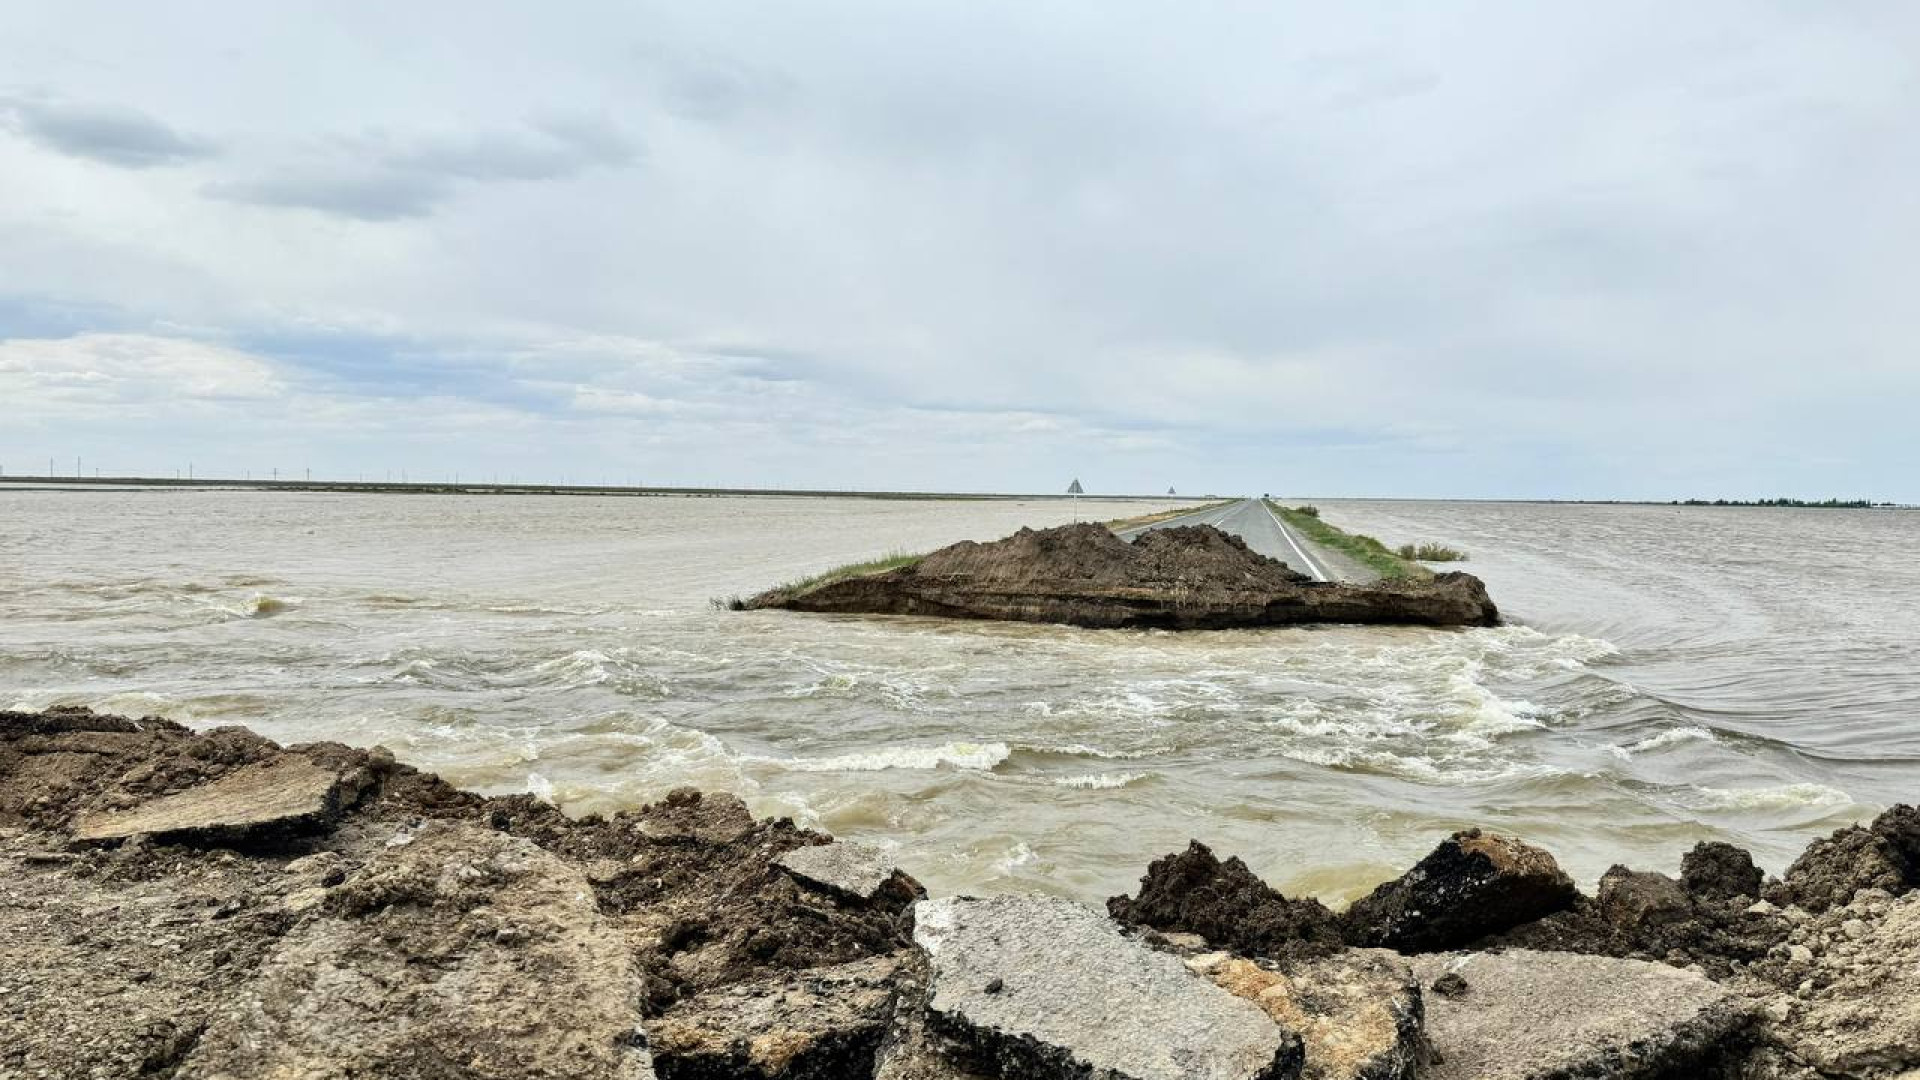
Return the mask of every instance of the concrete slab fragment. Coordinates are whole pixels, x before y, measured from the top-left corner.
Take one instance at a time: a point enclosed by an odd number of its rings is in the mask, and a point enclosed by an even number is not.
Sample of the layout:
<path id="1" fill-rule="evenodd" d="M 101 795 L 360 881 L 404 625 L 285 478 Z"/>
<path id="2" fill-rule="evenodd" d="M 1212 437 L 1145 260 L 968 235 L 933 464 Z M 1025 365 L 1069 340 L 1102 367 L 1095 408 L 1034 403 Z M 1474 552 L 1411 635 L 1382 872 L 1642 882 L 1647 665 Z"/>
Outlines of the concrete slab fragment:
<path id="1" fill-rule="evenodd" d="M 1283 1080 L 1299 1076 L 1304 1052 L 1299 1035 L 1279 1025 L 1257 1006 L 1231 994 L 1191 971 L 1177 958 L 1124 935 L 1110 919 L 1071 901 L 1041 896 L 1008 896 L 987 899 L 945 898 L 917 904 L 915 938 L 930 959 L 932 996 L 927 1009 L 928 1022 L 1002 1075 L 1044 1080 Z"/>
<path id="2" fill-rule="evenodd" d="M 675 1004 L 664 1016 L 647 1023 L 648 1040 L 658 1070 L 670 1076 L 764 1078 L 768 1079 L 871 1075 L 877 1050 L 891 1015 L 896 960 L 879 957 L 826 968 L 809 969 L 778 978 L 726 987 Z"/>
<path id="3" fill-rule="evenodd" d="M 75 822 L 75 839 L 88 842 L 122 839 L 140 834 L 162 836 L 204 834 L 237 834 L 260 828 L 297 825 L 331 816 L 357 792 L 343 782 L 342 774 L 297 754 L 287 754 L 249 764 L 207 783 L 124 810 L 94 811 L 81 814 Z"/>
<path id="4" fill-rule="evenodd" d="M 860 900 L 870 900 L 900 873 L 888 852 L 874 845 L 850 841 L 835 841 L 828 844 L 795 849 L 779 857 L 774 863 L 796 877 L 810 884 Z"/>
<path id="5" fill-rule="evenodd" d="M 1423 1074 L 1429 1080 L 1544 1080 L 1548 1078 L 1589 1077 L 1627 1080 L 1698 1075 L 1744 1033 L 1752 1019 L 1744 1000 L 1702 976 L 1660 964 L 1578 954 L 1513 950 L 1504 953 L 1432 954 L 1412 960 L 1417 977 L 1425 987 L 1450 974 L 1464 981 L 1464 989 L 1426 996 L 1426 1031 L 1439 1060 Z"/>

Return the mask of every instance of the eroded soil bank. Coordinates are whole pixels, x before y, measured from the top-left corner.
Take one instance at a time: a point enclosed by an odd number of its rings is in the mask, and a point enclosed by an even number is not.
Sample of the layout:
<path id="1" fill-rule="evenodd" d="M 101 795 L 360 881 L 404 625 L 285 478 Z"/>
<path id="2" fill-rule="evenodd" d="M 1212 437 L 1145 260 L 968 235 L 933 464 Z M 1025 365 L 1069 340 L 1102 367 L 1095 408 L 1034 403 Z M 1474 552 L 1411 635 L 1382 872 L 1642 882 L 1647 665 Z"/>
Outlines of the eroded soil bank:
<path id="1" fill-rule="evenodd" d="M 1499 624 L 1499 613 L 1479 579 L 1463 572 L 1367 585 L 1315 582 L 1281 562 L 1250 550 L 1242 539 L 1204 524 L 1148 531 L 1129 543 L 1099 524 L 1078 524 L 1043 530 L 1026 529 L 991 543 L 963 542 L 938 550 L 913 564 L 880 573 L 835 579 L 813 587 L 771 590 L 746 601 L 744 606 L 827 613 L 920 615 L 1066 624 L 1094 628 L 1216 629 L 1316 623 L 1397 624 L 1431 626 L 1489 626 Z"/>
<path id="2" fill-rule="evenodd" d="M 396 762 L 385 752 L 325 743 L 283 747 L 237 727 L 196 733 L 170 722 L 63 711 L 0 714 L 0 1074 L 9 1077 L 681 1077 L 1084 1078 L 1902 1077 L 1920 1064 L 1920 811 L 1904 806 L 1816 843 L 1778 880 L 1768 880 L 1738 848 L 1700 844 L 1674 875 L 1615 868 L 1592 897 L 1580 894 L 1545 850 L 1469 829 L 1344 913 L 1275 892 L 1240 863 L 1197 844 L 1152 864 L 1136 896 L 1116 897 L 1104 913 L 1050 897 L 930 898 L 880 852 L 751 815 L 733 798 L 683 790 L 637 812 L 574 820 L 532 797 L 481 798 Z"/>

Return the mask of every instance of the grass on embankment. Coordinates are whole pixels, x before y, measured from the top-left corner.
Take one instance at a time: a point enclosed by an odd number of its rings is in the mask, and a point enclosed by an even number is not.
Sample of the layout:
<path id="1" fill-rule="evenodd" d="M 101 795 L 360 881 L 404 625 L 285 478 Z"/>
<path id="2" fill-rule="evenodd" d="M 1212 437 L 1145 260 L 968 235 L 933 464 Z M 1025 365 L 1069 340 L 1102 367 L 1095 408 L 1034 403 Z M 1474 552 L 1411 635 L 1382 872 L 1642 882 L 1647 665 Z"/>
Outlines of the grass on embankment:
<path id="1" fill-rule="evenodd" d="M 1441 543 L 1401 544 L 1395 553 L 1404 560 L 1424 562 L 1442 562 L 1465 561 L 1467 557 L 1466 553 L 1442 544 Z"/>
<path id="2" fill-rule="evenodd" d="M 924 553 L 910 553 L 895 551 L 874 559 L 840 565 L 811 576 L 783 583 L 767 591 L 796 595 L 830 583 L 850 578 L 877 574 L 915 564 L 925 557 Z M 725 601 L 714 600 L 715 606 L 743 611 L 746 601 L 735 595 Z"/>
<path id="3" fill-rule="evenodd" d="M 1297 530 L 1314 543 L 1345 555 L 1378 574 L 1384 580 L 1422 580 L 1432 577 L 1432 571 L 1414 561 L 1401 557 L 1376 538 L 1363 534 L 1349 533 L 1321 520 L 1318 509 L 1312 506 L 1288 507 L 1268 499 L 1268 504 L 1287 525 Z"/>
<path id="4" fill-rule="evenodd" d="M 811 576 L 780 584 L 769 591 L 794 596 L 840 580 L 881 573 L 913 565 L 923 559 L 926 553 L 911 553 L 896 551 L 875 559 L 841 565 Z M 1129 518 L 1115 519 L 1102 523 L 1113 531 L 1147 525 L 1227 505 L 1229 501 L 1219 501 L 1195 507 L 1188 507 Z M 717 608 L 744 610 L 745 600 L 737 595 L 723 600 L 716 598 L 711 603 Z"/>

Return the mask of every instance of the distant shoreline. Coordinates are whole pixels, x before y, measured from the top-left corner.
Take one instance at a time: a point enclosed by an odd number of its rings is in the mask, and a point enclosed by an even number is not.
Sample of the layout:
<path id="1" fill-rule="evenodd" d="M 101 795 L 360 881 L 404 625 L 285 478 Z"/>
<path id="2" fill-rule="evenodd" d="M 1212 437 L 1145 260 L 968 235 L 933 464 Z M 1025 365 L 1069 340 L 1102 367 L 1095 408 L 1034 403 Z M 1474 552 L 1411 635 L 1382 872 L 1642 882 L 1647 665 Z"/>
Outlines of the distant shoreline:
<path id="1" fill-rule="evenodd" d="M 60 490 L 114 490 L 137 488 L 208 490 L 262 490 L 319 493 L 502 495 L 566 495 L 646 497 L 771 497 L 850 498 L 893 500 L 979 500 L 986 501 L 1041 500 L 1067 501 L 1076 498 L 1091 502 L 1131 502 L 1202 503 L 1219 497 L 1154 494 L 1057 494 L 973 492 L 930 492 L 810 489 L 443 482 L 343 481 L 280 480 L 243 478 L 62 477 L 61 476 L 0 476 L 0 483 L 25 488 Z"/>
<path id="2" fill-rule="evenodd" d="M 1073 495 L 1044 493 L 903 491 L 849 489 L 714 487 L 577 484 L 541 484 L 422 481 L 322 481 L 239 478 L 166 478 L 127 476 L 24 476 L 0 476 L 0 485 L 49 490 L 114 490 L 132 488 L 203 490 L 246 490 L 362 494 L 554 495 L 644 497 L 781 497 L 943 501 L 1084 500 L 1091 502 L 1162 502 L 1171 504 L 1202 503 L 1229 497 L 1215 494 L 1186 495 L 1110 493 Z M 1858 500 L 1714 500 L 1499 498 L 1313 495 L 1292 495 L 1288 498 L 1376 502 L 1450 502 L 1525 505 L 1571 505 L 1706 508 L 1900 510 L 1920 509 L 1920 504 Z"/>

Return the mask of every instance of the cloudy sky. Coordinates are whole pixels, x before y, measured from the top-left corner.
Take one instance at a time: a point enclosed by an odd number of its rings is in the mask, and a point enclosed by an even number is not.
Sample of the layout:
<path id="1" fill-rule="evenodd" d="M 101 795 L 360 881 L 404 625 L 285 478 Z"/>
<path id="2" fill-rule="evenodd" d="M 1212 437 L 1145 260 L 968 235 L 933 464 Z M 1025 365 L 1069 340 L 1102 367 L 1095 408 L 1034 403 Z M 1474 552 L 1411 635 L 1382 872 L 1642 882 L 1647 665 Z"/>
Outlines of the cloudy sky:
<path id="1" fill-rule="evenodd" d="M 1499 497 L 1838 494 L 1920 499 L 1920 7 L 1892 2 L 1504 3 L 758 3 L 0 3 L 0 462 L 10 474 L 71 466 L 125 473 L 408 475 L 731 485 L 1056 491 L 1077 474 L 1090 490 Z"/>

